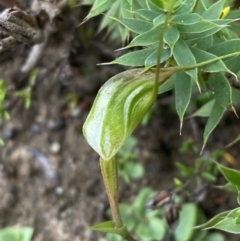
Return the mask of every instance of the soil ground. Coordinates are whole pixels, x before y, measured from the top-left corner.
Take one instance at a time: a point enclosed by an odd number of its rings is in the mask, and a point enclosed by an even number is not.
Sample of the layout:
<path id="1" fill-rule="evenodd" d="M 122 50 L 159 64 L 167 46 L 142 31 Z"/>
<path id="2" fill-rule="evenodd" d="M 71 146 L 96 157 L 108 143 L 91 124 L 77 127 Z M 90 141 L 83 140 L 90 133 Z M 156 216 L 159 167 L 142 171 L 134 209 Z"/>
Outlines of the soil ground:
<path id="1" fill-rule="evenodd" d="M 8 96 L 6 105 L 12 117 L 9 121 L 0 120 L 0 135 L 6 140 L 6 145 L 0 149 L 0 228 L 10 226 L 31 226 L 35 229 L 33 241 L 85 241 L 105 240 L 104 236 L 90 230 L 89 226 L 107 219 L 106 212 L 108 204 L 101 177 L 98 159 L 98 155 L 94 153 L 83 138 L 81 129 L 99 87 L 109 78 L 124 69 L 118 66 L 99 66 L 95 64 L 109 61 L 113 59 L 115 45 L 103 41 L 103 35 L 93 36 L 98 22 L 97 18 L 76 29 L 80 21 L 85 16 L 86 10 L 75 9 L 74 15 L 70 9 L 65 9 L 63 13 L 63 20 L 61 29 L 51 37 L 38 66 L 39 72 L 33 89 L 31 106 L 29 110 L 25 110 L 23 101 L 13 96 Z M 150 120 L 147 125 L 138 127 L 134 134 L 138 139 L 138 159 L 145 166 L 146 175 L 141 180 L 131 182 L 130 186 L 120 179 L 120 198 L 122 202 L 131 202 L 141 189 L 148 186 L 156 190 L 169 189 L 173 186 L 172 178 L 179 175 L 173 162 L 180 161 L 192 166 L 198 154 L 180 154 L 178 150 L 184 141 L 191 138 L 200 144 L 205 121 L 200 120 L 192 121 L 187 119 L 180 137 L 178 116 L 171 110 L 174 100 L 171 95 L 165 94 L 158 100 Z M 25 59 L 30 47 L 25 46 L 0 54 L 0 78 L 5 80 L 10 91 L 24 88 L 28 83 L 28 78 L 19 83 L 16 74 Z M 221 149 L 234 138 L 239 131 L 239 121 L 230 112 L 221 123 L 211 138 L 207 146 L 207 150 Z M 206 214 L 210 217 L 221 211 L 236 207 L 236 198 L 225 193 L 216 191 L 209 193 L 202 206 Z M 239 167 L 239 144 L 228 150 L 236 159 Z M 77 97 L 76 104 L 72 110 L 68 96 Z M 90 32 L 90 37 L 85 33 Z"/>

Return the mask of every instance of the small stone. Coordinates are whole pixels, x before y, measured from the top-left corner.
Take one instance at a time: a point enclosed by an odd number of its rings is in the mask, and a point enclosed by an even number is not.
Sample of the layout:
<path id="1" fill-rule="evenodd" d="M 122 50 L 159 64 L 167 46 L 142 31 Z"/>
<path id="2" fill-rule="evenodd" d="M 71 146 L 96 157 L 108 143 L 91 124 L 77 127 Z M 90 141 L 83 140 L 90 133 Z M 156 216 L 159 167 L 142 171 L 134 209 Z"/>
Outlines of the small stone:
<path id="1" fill-rule="evenodd" d="M 63 188 L 59 186 L 57 188 L 56 186 L 55 193 L 56 195 L 61 196 L 63 193 Z"/>
<path id="2" fill-rule="evenodd" d="M 61 147 L 59 143 L 57 142 L 53 142 L 55 143 L 52 143 L 50 147 L 50 151 L 55 154 L 59 153 L 61 149 Z"/>

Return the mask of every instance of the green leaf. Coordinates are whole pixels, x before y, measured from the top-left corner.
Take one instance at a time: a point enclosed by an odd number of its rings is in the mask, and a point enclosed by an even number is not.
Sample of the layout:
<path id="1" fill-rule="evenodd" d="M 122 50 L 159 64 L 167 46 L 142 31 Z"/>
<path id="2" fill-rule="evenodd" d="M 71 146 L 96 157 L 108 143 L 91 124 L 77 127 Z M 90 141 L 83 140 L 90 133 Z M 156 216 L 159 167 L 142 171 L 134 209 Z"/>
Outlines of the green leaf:
<path id="1" fill-rule="evenodd" d="M 207 82 L 209 85 L 211 89 L 214 94 L 216 101 L 218 104 L 225 108 L 232 106 L 232 89 L 229 82 L 225 76 L 221 73 L 219 72 L 217 73 L 211 74 L 210 77 Z"/>
<path id="2" fill-rule="evenodd" d="M 222 71 L 226 72 L 230 72 L 230 71 L 226 66 L 222 60 L 219 60 L 212 63 L 199 67 L 199 69 L 203 70 L 205 72 L 218 72 Z M 197 48 L 190 47 L 190 49 L 193 54 L 195 58 L 197 63 L 199 63 L 213 59 L 217 58 L 217 56 L 200 49 L 195 49 Z"/>
<path id="3" fill-rule="evenodd" d="M 178 40 L 180 35 L 180 34 L 177 28 L 170 26 L 166 29 L 166 30 L 164 34 L 164 41 L 171 49 L 171 51 Z"/>
<path id="4" fill-rule="evenodd" d="M 119 207 L 122 219 L 124 224 L 130 232 L 131 231 L 133 230 L 135 226 L 138 221 L 135 216 L 135 213 L 134 213 L 131 205 L 124 204 L 120 204 Z"/>
<path id="5" fill-rule="evenodd" d="M 165 23 L 167 15 L 164 13 L 162 14 L 161 14 L 156 18 L 153 20 L 153 23 L 155 27 L 161 25 Z"/>
<path id="6" fill-rule="evenodd" d="M 94 4 L 91 9 L 89 13 L 85 19 L 86 20 L 90 19 L 91 18 L 100 14 L 110 8 L 113 3 L 116 1 L 113 0 L 95 0 Z"/>
<path id="7" fill-rule="evenodd" d="M 205 146 L 210 135 L 220 121 L 225 111 L 224 107 L 220 106 L 217 102 L 215 102 L 212 109 L 211 113 L 208 119 L 207 123 L 205 127 L 204 134 L 204 141 L 203 146 L 201 152 L 202 152 Z"/>
<path id="8" fill-rule="evenodd" d="M 195 228 L 206 229 L 214 228 L 214 226 L 225 218 L 232 210 L 228 210 L 230 211 L 225 211 L 217 215 L 205 223 L 195 227 Z"/>
<path id="9" fill-rule="evenodd" d="M 179 38 L 173 49 L 173 55 L 175 59 L 175 60 L 179 66 L 189 65 L 193 65 L 196 64 L 196 60 L 190 49 L 183 39 Z M 197 69 L 193 69 L 185 71 L 196 83 L 199 88 L 197 73 Z"/>
<path id="10" fill-rule="evenodd" d="M 5 228 L 0 230 L 0 241 L 31 241 L 33 234 L 34 231 L 33 228 L 29 227 L 25 227 L 15 228 L 11 227 L 9 228 Z"/>
<path id="11" fill-rule="evenodd" d="M 184 0 L 183 2 L 177 11 L 175 11 L 174 15 L 175 13 L 175 15 L 186 14 L 192 11 L 196 3 L 196 0 Z"/>
<path id="12" fill-rule="evenodd" d="M 193 227 L 198 224 L 197 223 L 199 215 L 200 210 L 199 212 L 197 205 L 192 203 L 187 203 L 182 206 L 182 210 L 180 212 L 179 223 L 175 231 L 174 232 L 174 240 L 179 241 L 189 241 L 193 237 L 194 231 Z"/>
<path id="13" fill-rule="evenodd" d="M 206 31 L 218 28 L 220 29 L 226 26 L 226 25 L 221 26 L 221 25 L 216 23 L 203 21 L 199 21 L 199 22 L 194 23 L 190 25 L 191 24 L 187 24 L 181 23 L 183 24 L 177 24 L 178 30 L 182 33 L 197 34 L 206 32 Z M 190 38 L 192 38 L 191 36 Z"/>
<path id="14" fill-rule="evenodd" d="M 211 53 L 217 56 L 222 56 L 233 53 L 237 53 L 240 52 L 240 39 L 235 39 L 231 40 L 225 41 L 224 42 L 214 45 L 211 47 L 207 49 L 207 52 Z"/>
<path id="15" fill-rule="evenodd" d="M 126 28 L 135 33 L 140 34 L 144 33 L 152 29 L 153 28 L 153 24 L 150 22 L 144 20 L 129 18 L 130 19 L 124 18 L 126 19 L 115 19 L 119 22 L 126 27 Z"/>
<path id="16" fill-rule="evenodd" d="M 159 16 L 159 13 L 149 10 L 143 9 L 139 9 L 141 10 L 137 10 L 135 13 L 139 15 L 143 18 L 147 20 L 153 21 L 155 18 Z"/>
<path id="17" fill-rule="evenodd" d="M 91 227 L 92 230 L 100 232 L 108 233 L 117 234 L 121 236 L 123 236 L 127 231 L 125 226 L 124 226 L 120 228 L 118 228 L 116 227 L 114 222 L 112 221 L 109 221 L 105 222 L 92 226 Z"/>
<path id="18" fill-rule="evenodd" d="M 179 72 L 175 74 L 177 79 L 175 83 L 175 102 L 176 110 L 178 114 L 180 121 L 180 135 L 181 133 L 184 115 L 190 102 L 191 95 L 192 89 L 192 84 L 190 76 L 188 75 L 184 72 Z"/>
<path id="19" fill-rule="evenodd" d="M 201 19 L 200 15 L 199 15 L 195 13 L 191 13 L 189 14 L 176 15 L 170 20 L 173 22 L 177 24 L 191 25 L 200 21 Z"/>
<path id="20" fill-rule="evenodd" d="M 213 43 L 213 36 L 211 35 L 209 36 L 203 37 L 198 41 L 196 47 L 198 48 L 196 49 L 205 50 L 209 48 L 212 47 Z"/>
<path id="21" fill-rule="evenodd" d="M 227 232 L 235 234 L 240 234 L 240 228 L 239 217 L 234 218 L 230 217 L 227 217 L 225 218 L 216 224 L 213 228 L 214 228 Z"/>
<path id="22" fill-rule="evenodd" d="M 158 50 L 155 50 L 145 61 L 145 67 L 149 68 L 150 67 L 156 66 L 157 62 L 157 60 Z M 163 49 L 162 51 L 161 60 L 160 58 L 160 63 L 162 63 L 169 59 L 171 55 L 171 53 L 170 49 Z"/>
<path id="23" fill-rule="evenodd" d="M 110 241 L 124 241 L 124 239 L 120 236 L 115 234 L 107 233 L 107 240 Z"/>
<path id="24" fill-rule="evenodd" d="M 177 166 L 181 173 L 181 175 L 188 178 L 192 175 L 193 175 L 193 170 L 192 168 L 185 165 L 179 162 L 176 162 L 175 165 Z"/>
<path id="25" fill-rule="evenodd" d="M 0 146 L 4 146 L 5 144 L 2 138 L 0 138 Z"/>
<path id="26" fill-rule="evenodd" d="M 224 8 L 225 0 L 221 0 L 219 1 L 218 1 L 213 4 L 203 13 L 202 17 L 209 20 L 219 19 L 221 15 L 223 8 Z"/>
<path id="27" fill-rule="evenodd" d="M 211 100 L 205 104 L 201 107 L 194 113 L 189 117 L 197 117 L 195 116 L 202 117 L 208 117 L 210 114 L 214 105 L 215 101 L 216 100 Z"/>
<path id="28" fill-rule="evenodd" d="M 129 45 L 126 47 L 141 46 L 147 46 L 155 43 L 159 41 L 160 34 L 162 30 L 162 27 L 160 26 L 155 28 L 154 28 L 144 33 L 139 35 L 133 39 Z"/>
<path id="29" fill-rule="evenodd" d="M 145 217 L 147 211 L 146 208 L 147 201 L 154 196 L 155 192 L 151 189 L 149 188 L 145 188 L 143 189 L 142 189 L 136 198 L 134 202 L 132 207 L 138 218 L 141 219 Z"/>
<path id="30" fill-rule="evenodd" d="M 152 53 L 157 51 L 156 48 L 150 48 L 146 49 L 145 49 L 132 52 L 126 54 L 121 56 L 115 60 L 110 63 L 111 64 L 117 64 L 134 67 L 140 66 L 144 66 L 147 58 L 152 55 Z"/>
<path id="31" fill-rule="evenodd" d="M 138 179 L 144 176 L 144 168 L 142 164 L 133 162 L 127 162 L 125 167 L 125 171 L 127 172 L 131 179 Z"/>
<path id="32" fill-rule="evenodd" d="M 161 240 L 164 238 L 166 231 L 166 226 L 164 221 L 158 218 L 151 217 L 153 218 L 149 219 L 147 223 L 140 223 L 137 228 L 136 231 L 136 233 L 140 239 L 147 241 L 156 240 Z"/>
<path id="33" fill-rule="evenodd" d="M 158 92 L 158 94 L 161 94 L 171 90 L 174 89 L 175 85 L 175 83 L 177 80 L 176 76 L 178 75 L 174 74 L 164 83 L 165 84 L 160 85 Z"/>
<path id="34" fill-rule="evenodd" d="M 230 168 L 228 168 L 220 164 L 217 164 L 218 167 L 221 172 L 224 176 L 226 180 L 234 185 L 239 186 L 240 186 L 240 172 L 234 169 Z"/>
<path id="35" fill-rule="evenodd" d="M 187 39 L 192 40 L 196 39 L 198 40 L 205 37 L 211 36 L 219 31 L 226 26 L 224 25 L 225 26 L 216 25 L 216 26 L 206 30 L 202 32 L 194 33 L 190 33 L 187 35 Z M 193 29 L 192 29 L 193 31 L 195 30 Z"/>
<path id="36" fill-rule="evenodd" d="M 225 237 L 222 233 L 216 232 L 212 232 L 214 233 L 210 233 L 201 241 L 225 241 Z"/>
<path id="37" fill-rule="evenodd" d="M 216 177 L 212 174 L 208 172 L 204 172 L 203 171 L 202 176 L 208 180 L 208 181 L 212 181 L 212 182 L 216 181 Z"/>
<path id="38" fill-rule="evenodd" d="M 155 96 L 153 96 L 153 91 L 155 80 L 155 73 L 151 71 L 143 73 L 144 69 L 138 68 L 140 69 L 134 69 L 123 72 L 113 77 L 104 84 L 99 91 L 96 97 L 90 112 L 83 126 L 83 133 L 90 146 L 98 153 L 103 160 L 110 160 L 118 151 L 128 138 L 155 101 Z M 173 69 L 162 69 L 160 75 L 160 83 L 171 76 L 175 70 Z"/>

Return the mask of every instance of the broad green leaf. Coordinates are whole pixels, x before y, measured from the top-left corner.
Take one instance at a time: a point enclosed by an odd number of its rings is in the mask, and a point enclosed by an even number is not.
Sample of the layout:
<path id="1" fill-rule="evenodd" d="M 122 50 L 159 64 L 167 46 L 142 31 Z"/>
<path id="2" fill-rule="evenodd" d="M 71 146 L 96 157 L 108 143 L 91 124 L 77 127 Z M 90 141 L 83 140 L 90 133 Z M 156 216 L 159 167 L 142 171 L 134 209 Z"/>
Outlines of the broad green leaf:
<path id="1" fill-rule="evenodd" d="M 133 39 L 129 45 L 126 47 L 141 46 L 145 46 L 153 44 L 159 41 L 160 36 L 162 29 L 162 27 L 160 26 L 155 28 L 154 28 L 144 33 L 139 35 Z"/>
<path id="2" fill-rule="evenodd" d="M 211 100 L 205 104 L 201 107 L 194 113 L 189 117 L 208 117 L 210 114 L 215 103 L 215 100 Z"/>
<path id="3" fill-rule="evenodd" d="M 211 36 L 219 31 L 224 27 L 222 26 L 216 26 L 212 28 L 199 33 L 190 33 L 187 35 L 187 39 L 191 39 L 191 40 L 204 38 L 205 37 Z"/>
<path id="4" fill-rule="evenodd" d="M 201 153 L 202 152 L 205 146 L 210 135 L 220 121 L 225 111 L 225 108 L 221 106 L 216 102 L 214 104 L 211 112 L 206 125 L 205 127 L 204 134 L 204 141 L 202 149 Z"/>
<path id="5" fill-rule="evenodd" d="M 155 192 L 150 188 L 146 188 L 142 189 L 136 198 L 132 206 L 132 207 L 138 218 L 139 219 L 141 219 L 145 217 L 147 212 L 146 207 L 148 200 L 154 196 L 155 194 Z"/>
<path id="6" fill-rule="evenodd" d="M 234 88 L 232 89 L 233 103 L 235 105 L 236 105 L 240 103 L 240 90 L 238 90 Z"/>
<path id="7" fill-rule="evenodd" d="M 151 71 L 143 73 L 144 69 L 134 69 L 123 72 L 113 77 L 104 84 L 99 91 L 96 97 L 90 112 L 83 126 L 83 133 L 90 146 L 98 153 L 103 160 L 110 160 L 117 152 L 125 142 L 155 101 L 155 96 L 153 96 L 153 92 L 155 77 L 155 73 Z M 176 70 L 171 68 L 172 69 L 162 69 L 160 75 L 160 83 L 163 82 L 171 76 Z"/>
<path id="8" fill-rule="evenodd" d="M 8 227 L 10 228 L 5 228 L 0 230 L 0 241 L 31 241 L 33 234 L 34 231 L 33 228 L 29 227 L 18 227 L 20 228 Z"/>
<path id="9" fill-rule="evenodd" d="M 205 223 L 195 227 L 196 228 L 204 229 L 208 229 L 212 228 L 218 223 L 224 219 L 232 210 L 228 210 L 230 211 L 226 211 L 219 214 L 214 217 Z"/>
<path id="10" fill-rule="evenodd" d="M 130 232 L 131 231 L 134 229 L 134 228 L 137 221 L 136 217 L 135 216 L 131 205 L 124 204 L 120 204 L 119 207 L 122 219 L 124 224 Z"/>
<path id="11" fill-rule="evenodd" d="M 204 239 L 200 240 L 202 241 L 225 241 L 225 237 L 222 233 L 218 232 L 213 232 L 208 234 L 207 235 Z"/>
<path id="12" fill-rule="evenodd" d="M 107 235 L 106 236 L 108 241 L 124 241 L 124 239 L 120 236 L 116 234 L 107 233 Z"/>
<path id="13" fill-rule="evenodd" d="M 216 23 L 203 21 L 201 21 L 194 23 L 189 25 L 189 24 L 182 23 L 177 24 L 178 30 L 182 33 L 197 34 L 206 32 L 206 31 L 218 28 L 221 29 L 222 27 L 226 27 L 224 26 L 226 25 L 222 26 L 221 25 Z"/>
<path id="14" fill-rule="evenodd" d="M 164 8 L 163 1 L 155 0 L 146 0 L 147 5 L 149 9 L 156 12 L 160 14 L 164 13 L 164 9 L 163 11 Z"/>
<path id="15" fill-rule="evenodd" d="M 207 52 L 211 53 L 217 56 L 222 56 L 233 53 L 240 53 L 240 39 L 235 39 L 231 40 L 225 41 L 219 44 L 214 45 L 211 47 L 207 49 Z"/>
<path id="16" fill-rule="evenodd" d="M 143 18 L 147 20 L 153 21 L 155 18 L 159 16 L 159 13 L 149 10 L 143 9 L 139 9 L 141 10 L 137 10 L 135 13 L 139 15 Z"/>
<path id="17" fill-rule="evenodd" d="M 180 35 L 180 34 L 177 28 L 170 26 L 166 29 L 166 30 L 164 34 L 164 41 L 171 49 L 171 51 L 178 40 Z"/>
<path id="18" fill-rule="evenodd" d="M 178 15 L 172 16 L 174 17 L 170 20 L 173 22 L 177 24 L 186 25 L 191 25 L 200 21 L 201 19 L 200 15 L 199 15 L 195 13 L 192 13 L 188 14 Z"/>
<path id="19" fill-rule="evenodd" d="M 218 72 L 219 73 L 214 73 L 210 75 L 210 77 L 207 82 L 209 85 L 211 89 L 214 94 L 216 101 L 218 104 L 225 108 L 232 106 L 232 89 L 229 82 L 225 76 L 222 73 Z"/>
<path id="20" fill-rule="evenodd" d="M 131 178 L 132 179 L 138 179 L 144 176 L 144 166 L 143 168 L 142 164 L 135 162 L 128 162 L 125 165 L 125 167 L 124 171 L 128 173 L 128 174 Z"/>
<path id="21" fill-rule="evenodd" d="M 153 23 L 155 27 L 161 25 L 165 23 L 167 15 L 164 13 L 158 16 L 158 17 L 153 20 Z"/>
<path id="22" fill-rule="evenodd" d="M 177 82 L 176 75 L 177 74 L 173 74 L 164 84 L 160 85 L 158 92 L 158 94 L 161 94 L 171 90 L 174 89 L 175 85 L 176 80 Z"/>
<path id="23" fill-rule="evenodd" d="M 217 164 L 218 167 L 221 172 L 224 176 L 226 180 L 234 185 L 239 186 L 240 186 L 240 172 L 234 169 L 226 167 L 220 164 Z"/>
<path id="24" fill-rule="evenodd" d="M 196 60 L 193 54 L 188 46 L 183 39 L 179 38 L 173 49 L 173 55 L 175 60 L 179 66 L 183 66 L 192 65 L 196 64 Z M 196 83 L 199 87 L 197 74 L 197 69 L 192 69 L 190 70 L 185 71 Z"/>
<path id="25" fill-rule="evenodd" d="M 177 73 L 176 73 L 175 92 L 175 102 L 176 110 L 178 114 L 180 121 L 180 135 L 181 133 L 184 115 L 190 102 L 191 94 L 192 90 L 192 86 L 191 77 L 184 72 L 179 72 Z"/>
<path id="26" fill-rule="evenodd" d="M 137 226 L 136 233 L 138 236 L 140 238 L 146 241 L 158 240 L 162 240 L 164 238 L 166 231 L 166 226 L 164 220 L 158 218 L 152 217 L 153 218 L 149 219 L 147 223 L 141 223 Z"/>
<path id="27" fill-rule="evenodd" d="M 121 4 L 120 8 L 119 8 L 121 12 L 121 13 L 120 17 L 121 16 L 124 18 L 132 18 L 133 15 L 131 11 L 131 6 L 129 1 L 117 1 L 115 2 L 120 2 Z"/>
<path id="28" fill-rule="evenodd" d="M 157 64 L 157 60 L 158 50 L 155 50 L 145 61 L 145 66 L 148 67 L 152 67 L 156 65 Z M 160 63 L 162 63 L 169 59 L 170 55 L 171 57 L 171 53 L 170 49 L 163 49 L 162 51 L 161 60 L 160 58 Z"/>
<path id="29" fill-rule="evenodd" d="M 212 63 L 199 67 L 199 69 L 203 70 L 205 72 L 218 72 L 222 71 L 226 72 L 230 72 L 231 71 L 227 68 L 222 60 L 219 60 Z M 199 63 L 213 59 L 217 58 L 217 56 L 209 53 L 203 50 L 198 49 L 191 47 L 190 48 L 190 49 L 193 54 L 195 58 L 197 63 Z"/>
<path id="30" fill-rule="evenodd" d="M 126 54 L 121 56 L 115 60 L 110 63 L 111 64 L 117 64 L 134 67 L 140 66 L 144 66 L 145 65 L 145 61 L 148 57 L 152 55 L 153 52 L 157 51 L 156 48 L 151 48 L 149 49 L 145 49 L 132 52 Z"/>
<path id="31" fill-rule="evenodd" d="M 204 16 L 202 17 L 209 20 L 218 19 L 219 19 L 221 15 L 223 8 L 224 8 L 225 0 L 220 0 L 218 1 L 213 4 L 204 12 L 202 16 Z"/>
<path id="32" fill-rule="evenodd" d="M 214 228 L 227 232 L 235 234 L 240 234 L 240 221 L 239 217 L 234 218 L 230 217 L 227 217 L 225 218 L 216 224 L 213 228 Z"/>
<path id="33" fill-rule="evenodd" d="M 213 36 L 211 35 L 209 36 L 207 36 L 200 39 L 197 43 L 196 47 L 201 50 L 205 50 L 211 47 L 212 47 L 213 43 Z"/>
<path id="34" fill-rule="evenodd" d="M 194 231 L 193 227 L 197 225 L 198 218 L 199 214 L 199 211 L 197 205 L 192 203 L 187 203 L 182 206 L 182 210 L 180 212 L 179 223 L 175 231 L 174 232 L 174 240 L 179 241 L 188 241 L 192 238 Z"/>
<path id="35" fill-rule="evenodd" d="M 129 18 L 126 18 L 122 19 L 115 19 L 119 22 L 126 27 L 126 28 L 135 33 L 141 34 L 146 32 L 152 29 L 153 28 L 153 24 L 147 21 L 138 19 Z"/>
<path id="36" fill-rule="evenodd" d="M 126 227 L 124 226 L 120 228 L 118 228 L 116 227 L 114 222 L 112 221 L 109 221 L 105 222 L 92 226 L 91 227 L 92 230 L 100 232 L 116 234 L 123 236 L 122 235 L 126 234 L 127 230 L 126 232 Z"/>
<path id="37" fill-rule="evenodd" d="M 113 0 L 95 0 L 94 4 L 91 9 L 89 13 L 86 17 L 85 20 L 87 20 L 93 17 L 98 15 L 107 10 L 108 10 L 115 1 Z"/>
<path id="38" fill-rule="evenodd" d="M 184 0 L 181 5 L 175 12 L 174 14 L 176 15 L 185 14 L 186 14 L 192 11 L 196 3 L 196 0 Z"/>
<path id="39" fill-rule="evenodd" d="M 236 75 L 240 69 L 239 63 L 240 61 L 240 55 L 238 56 L 234 57 L 229 60 L 226 60 L 225 62 L 226 66 L 230 69 L 230 71 L 234 72 Z"/>

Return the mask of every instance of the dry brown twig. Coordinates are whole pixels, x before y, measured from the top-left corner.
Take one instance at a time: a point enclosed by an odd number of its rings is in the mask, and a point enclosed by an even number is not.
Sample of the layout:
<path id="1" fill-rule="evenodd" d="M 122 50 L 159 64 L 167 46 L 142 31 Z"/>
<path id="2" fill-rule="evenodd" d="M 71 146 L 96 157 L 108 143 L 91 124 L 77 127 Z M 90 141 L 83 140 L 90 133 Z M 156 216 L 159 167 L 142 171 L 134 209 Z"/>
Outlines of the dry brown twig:
<path id="1" fill-rule="evenodd" d="M 0 14 L 0 53 L 5 50 L 9 50 L 17 46 L 22 44 L 26 45 L 33 44 L 33 45 L 25 62 L 21 68 L 20 67 L 20 72 L 25 75 L 31 72 L 31 70 L 35 67 L 42 55 L 48 39 L 52 32 L 56 31 L 55 22 L 61 11 L 61 8 L 67 4 L 67 0 L 33 0 L 30 10 L 25 9 L 17 0 L 0 0 L 0 4 L 1 4 L 8 8 L 1 13 Z"/>

